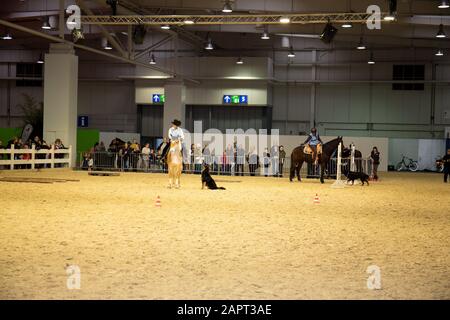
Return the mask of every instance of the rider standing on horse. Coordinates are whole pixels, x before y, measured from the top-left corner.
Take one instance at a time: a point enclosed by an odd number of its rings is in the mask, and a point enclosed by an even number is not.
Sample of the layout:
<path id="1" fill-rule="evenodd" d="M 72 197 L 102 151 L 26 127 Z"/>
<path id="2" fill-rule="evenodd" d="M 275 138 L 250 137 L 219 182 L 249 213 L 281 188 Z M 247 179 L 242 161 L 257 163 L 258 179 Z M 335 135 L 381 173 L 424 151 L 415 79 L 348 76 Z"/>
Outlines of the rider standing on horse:
<path id="1" fill-rule="evenodd" d="M 323 143 L 318 133 L 316 128 L 312 128 L 311 131 L 311 132 L 308 136 L 308 137 L 304 143 L 304 144 L 308 144 L 310 148 L 311 148 L 313 153 L 312 155 L 312 159 L 314 159 L 314 164 L 317 165 L 318 161 L 318 147 Z"/>

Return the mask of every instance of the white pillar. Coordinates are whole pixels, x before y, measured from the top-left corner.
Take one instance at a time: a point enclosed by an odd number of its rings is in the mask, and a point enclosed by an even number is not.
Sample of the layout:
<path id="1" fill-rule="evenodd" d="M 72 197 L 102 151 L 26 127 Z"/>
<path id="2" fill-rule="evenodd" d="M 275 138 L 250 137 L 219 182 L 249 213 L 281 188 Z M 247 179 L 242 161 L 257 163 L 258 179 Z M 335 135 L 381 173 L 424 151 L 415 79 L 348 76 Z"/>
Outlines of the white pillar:
<path id="1" fill-rule="evenodd" d="M 167 137 L 167 133 L 171 125 L 171 122 L 175 119 L 179 119 L 182 123 L 182 127 L 185 128 L 185 86 L 183 82 L 175 80 L 173 81 L 169 81 L 165 84 L 164 89 L 165 99 L 163 115 L 163 137 Z"/>
<path id="2" fill-rule="evenodd" d="M 44 139 L 48 144 L 52 144 L 58 138 L 62 140 L 63 144 L 67 147 L 72 146 L 76 151 L 77 121 L 77 99 L 78 77 L 78 58 L 75 54 L 73 47 L 66 44 L 50 44 L 50 53 L 45 55 L 44 76 Z M 72 152 L 71 164 L 75 166 L 76 152 Z"/>

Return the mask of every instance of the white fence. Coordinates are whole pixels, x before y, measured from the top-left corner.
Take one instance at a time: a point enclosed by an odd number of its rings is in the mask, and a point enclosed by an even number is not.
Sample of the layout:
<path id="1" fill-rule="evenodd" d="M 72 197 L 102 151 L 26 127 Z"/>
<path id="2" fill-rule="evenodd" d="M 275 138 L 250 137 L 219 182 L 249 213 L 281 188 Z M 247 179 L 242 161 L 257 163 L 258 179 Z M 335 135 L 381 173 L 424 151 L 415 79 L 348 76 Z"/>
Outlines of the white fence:
<path id="1" fill-rule="evenodd" d="M 0 168 L 8 167 L 12 170 L 19 168 L 26 168 L 30 169 L 41 168 L 49 168 L 62 167 L 66 166 L 71 168 L 72 164 L 71 161 L 72 147 L 65 149 L 55 149 L 53 145 L 50 149 L 44 149 L 36 150 L 34 143 L 30 149 L 15 149 L 13 144 L 10 149 L 0 149 Z"/>

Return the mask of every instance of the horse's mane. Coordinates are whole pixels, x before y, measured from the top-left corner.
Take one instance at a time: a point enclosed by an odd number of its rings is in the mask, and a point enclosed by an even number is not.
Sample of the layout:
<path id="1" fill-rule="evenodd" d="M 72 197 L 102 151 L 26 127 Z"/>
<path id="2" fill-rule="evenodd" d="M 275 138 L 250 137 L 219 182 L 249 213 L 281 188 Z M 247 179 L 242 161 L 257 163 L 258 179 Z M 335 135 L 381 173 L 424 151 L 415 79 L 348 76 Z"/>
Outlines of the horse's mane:
<path id="1" fill-rule="evenodd" d="M 342 137 L 338 137 L 334 139 L 329 141 L 326 143 L 324 143 L 322 148 L 323 148 L 324 153 L 331 155 L 333 152 L 337 147 L 340 142 L 342 142 Z"/>

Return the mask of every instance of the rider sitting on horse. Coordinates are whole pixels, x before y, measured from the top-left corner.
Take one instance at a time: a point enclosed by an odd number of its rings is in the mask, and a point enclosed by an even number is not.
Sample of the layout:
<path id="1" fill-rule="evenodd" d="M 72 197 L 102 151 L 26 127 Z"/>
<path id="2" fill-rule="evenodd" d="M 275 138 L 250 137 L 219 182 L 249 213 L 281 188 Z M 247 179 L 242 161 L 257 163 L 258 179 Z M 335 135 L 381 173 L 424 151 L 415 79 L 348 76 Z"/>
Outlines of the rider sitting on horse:
<path id="1" fill-rule="evenodd" d="M 170 143 L 174 141 L 179 142 L 180 144 L 180 148 L 182 148 L 181 144 L 184 139 L 184 133 L 180 127 L 181 123 L 182 122 L 176 119 L 171 122 L 172 126 L 169 128 L 168 133 L 169 141 L 166 141 L 165 137 L 163 143 L 158 147 L 163 149 L 161 152 L 161 159 L 164 161 L 170 148 Z"/>
<path id="2" fill-rule="evenodd" d="M 318 159 L 318 147 L 323 143 L 318 133 L 316 128 L 312 128 L 311 131 L 311 132 L 308 136 L 308 137 L 304 143 L 304 144 L 308 144 L 312 151 L 313 152 L 312 157 L 315 161 L 315 165 L 317 165 Z"/>

